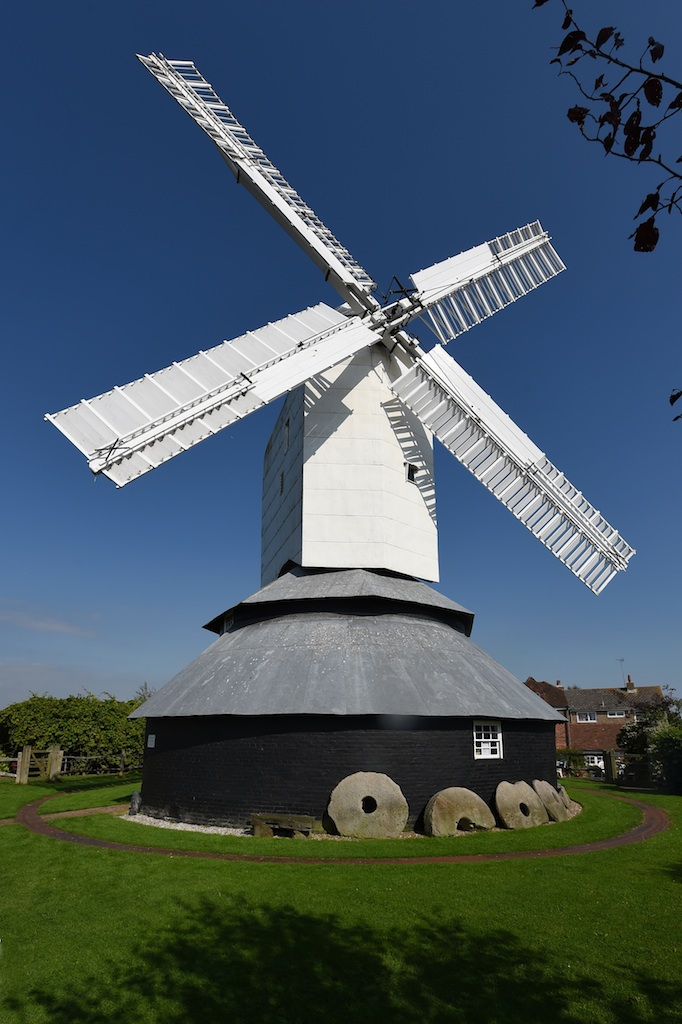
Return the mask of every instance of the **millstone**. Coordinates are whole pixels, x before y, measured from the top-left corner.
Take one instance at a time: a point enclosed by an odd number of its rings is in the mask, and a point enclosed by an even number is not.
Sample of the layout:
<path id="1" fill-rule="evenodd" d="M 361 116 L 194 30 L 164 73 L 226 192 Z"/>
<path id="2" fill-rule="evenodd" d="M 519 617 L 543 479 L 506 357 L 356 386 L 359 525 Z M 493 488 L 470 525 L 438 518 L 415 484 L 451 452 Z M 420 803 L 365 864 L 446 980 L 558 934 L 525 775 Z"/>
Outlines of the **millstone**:
<path id="1" fill-rule="evenodd" d="M 569 796 L 563 785 L 558 785 L 558 792 L 562 802 L 567 809 L 569 809 L 571 801 Z"/>
<path id="2" fill-rule="evenodd" d="M 495 826 L 495 819 L 493 813 L 481 797 L 466 788 L 450 787 L 435 794 L 428 803 L 424 813 L 424 827 L 427 835 L 435 837 L 453 835 L 458 831 L 466 831 L 472 829 L 489 830 Z"/>
<path id="3" fill-rule="evenodd" d="M 385 774 L 370 772 L 358 772 L 343 779 L 332 792 L 326 812 L 334 824 L 339 834 L 356 838 L 397 838 L 405 828 L 408 815 L 408 804 L 399 786 Z"/>
<path id="4" fill-rule="evenodd" d="M 549 820 L 547 812 L 540 798 L 530 785 L 525 782 L 518 782 L 513 784 L 506 782 L 501 782 L 497 788 L 495 796 L 496 805 L 499 817 L 505 827 L 511 829 L 516 829 L 532 827 L 545 823 Z"/>
<path id="5" fill-rule="evenodd" d="M 550 783 L 544 780 L 533 780 L 533 788 L 541 800 L 550 818 L 554 821 L 560 822 L 568 819 L 568 811 L 559 793 L 552 787 Z"/>

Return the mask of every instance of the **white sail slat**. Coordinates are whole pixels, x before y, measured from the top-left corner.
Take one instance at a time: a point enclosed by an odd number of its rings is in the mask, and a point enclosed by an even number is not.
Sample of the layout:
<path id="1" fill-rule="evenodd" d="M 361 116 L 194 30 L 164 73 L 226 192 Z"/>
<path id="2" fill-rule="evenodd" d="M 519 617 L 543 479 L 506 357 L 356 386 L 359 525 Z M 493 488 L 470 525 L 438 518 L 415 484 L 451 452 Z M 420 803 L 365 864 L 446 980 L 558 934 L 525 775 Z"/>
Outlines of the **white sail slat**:
<path id="1" fill-rule="evenodd" d="M 191 61 L 168 60 L 162 55 L 153 53 L 147 56 L 137 55 L 140 61 L 211 139 L 236 177 L 284 228 L 322 270 L 343 298 L 351 303 L 355 312 L 376 308 L 378 304 L 368 295 L 376 287 L 374 281 L 341 244 L 268 159 Z"/>
<path id="2" fill-rule="evenodd" d="M 57 413 L 45 416 L 85 455 L 92 471 L 106 475 L 120 487 L 309 379 L 380 339 L 379 333 L 368 328 L 356 317 L 349 318 L 324 304 L 306 310 L 166 368 Z M 210 366 L 210 384 L 207 388 L 199 380 Z"/>
<path id="3" fill-rule="evenodd" d="M 446 343 L 528 293 L 566 268 L 551 244 L 540 223 L 536 221 L 410 276 L 418 290 L 418 297 L 435 332 L 442 343 Z"/>
<path id="4" fill-rule="evenodd" d="M 419 352 L 412 367 L 391 386 L 402 402 L 418 416 L 424 424 L 549 550 L 595 593 L 600 593 L 617 572 L 625 569 L 635 551 L 479 386 L 439 345 L 428 353 Z"/>

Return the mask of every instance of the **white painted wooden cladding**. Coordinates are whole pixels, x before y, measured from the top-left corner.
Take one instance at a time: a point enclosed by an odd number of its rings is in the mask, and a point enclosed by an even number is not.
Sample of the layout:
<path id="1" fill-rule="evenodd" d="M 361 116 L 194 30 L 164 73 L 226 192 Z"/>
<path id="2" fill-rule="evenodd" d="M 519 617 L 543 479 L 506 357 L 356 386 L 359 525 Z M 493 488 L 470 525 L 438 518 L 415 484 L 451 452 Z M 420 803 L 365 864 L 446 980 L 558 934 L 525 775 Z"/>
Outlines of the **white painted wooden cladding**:
<path id="1" fill-rule="evenodd" d="M 302 517 L 302 566 L 386 569 L 433 581 L 439 578 L 438 543 L 433 472 L 433 449 L 430 431 L 391 394 L 388 368 L 390 361 L 382 345 L 361 352 L 305 384 L 303 459 Z M 414 481 L 408 479 L 407 464 L 415 466 Z"/>
<path id="2" fill-rule="evenodd" d="M 86 455 L 92 472 L 106 475 L 120 487 L 303 383 L 307 379 L 379 340 L 379 336 L 363 325 L 357 317 L 348 318 L 322 303 L 198 354 L 138 380 L 46 417 Z"/>
<path id="3" fill-rule="evenodd" d="M 330 280 L 345 299 L 358 298 L 365 309 L 376 308 L 377 302 L 366 300 L 376 283 L 341 244 L 268 159 L 191 61 L 169 61 L 161 55 L 152 54 L 147 57 L 137 55 L 139 59 L 213 141 L 237 178 L 279 222 L 320 268 L 331 273 Z"/>
<path id="4" fill-rule="evenodd" d="M 488 489 L 563 563 L 596 594 L 602 591 L 616 572 L 625 569 L 634 551 L 618 533 L 479 386 L 439 345 L 430 352 L 419 356 L 413 368 L 392 384 L 393 391 L 422 421 L 451 453 Z"/>
<path id="5" fill-rule="evenodd" d="M 261 578 L 263 582 L 276 579 L 283 565 L 289 561 L 298 565 L 302 564 L 303 451 L 304 443 L 304 399 L 306 388 L 305 384 L 288 395 L 283 405 L 265 451 L 263 466 L 261 555 Z"/>
<path id="6" fill-rule="evenodd" d="M 419 297 L 436 334 L 442 343 L 446 343 L 523 296 L 561 272 L 565 267 L 549 240 L 540 223 L 536 221 L 412 275 L 412 279 L 419 291 Z"/>

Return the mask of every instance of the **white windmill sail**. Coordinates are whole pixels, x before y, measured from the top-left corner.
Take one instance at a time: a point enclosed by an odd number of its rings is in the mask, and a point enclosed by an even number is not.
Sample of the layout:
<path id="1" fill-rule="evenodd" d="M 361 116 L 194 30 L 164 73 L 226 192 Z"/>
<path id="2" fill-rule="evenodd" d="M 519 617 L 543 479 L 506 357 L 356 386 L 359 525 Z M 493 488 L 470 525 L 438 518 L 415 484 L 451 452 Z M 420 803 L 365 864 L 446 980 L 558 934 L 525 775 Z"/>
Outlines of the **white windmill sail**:
<path id="1" fill-rule="evenodd" d="M 104 474 L 120 487 L 303 383 L 303 382 L 379 340 L 379 336 L 355 317 L 349 318 L 322 303 L 210 349 L 128 384 L 46 417 L 86 455 L 91 471 Z"/>
<path id="2" fill-rule="evenodd" d="M 214 142 L 233 173 L 325 273 L 354 315 L 320 304 L 62 411 L 46 417 L 85 454 L 91 469 L 123 485 L 280 396 L 381 341 L 392 352 L 397 344 L 398 379 L 387 386 L 404 404 L 513 514 L 593 591 L 600 592 L 616 572 L 625 568 L 634 551 L 603 517 L 439 345 L 427 354 L 402 330 L 414 317 L 427 316 L 441 343 L 446 343 L 564 270 L 564 266 L 539 222 L 534 222 L 412 275 L 415 288 L 383 306 L 371 293 L 375 283 L 281 175 L 190 61 L 171 61 L 153 53 L 139 59 Z"/>
<path id="3" fill-rule="evenodd" d="M 490 397 L 439 345 L 427 353 L 419 352 L 412 368 L 392 384 L 392 389 L 404 404 L 411 409 L 448 450 L 489 490 L 563 563 L 596 594 L 600 593 L 617 571 L 624 570 L 635 551 L 549 460 L 545 455 Z"/>
<path id="4" fill-rule="evenodd" d="M 529 224 L 411 275 L 417 290 L 414 300 L 421 304 L 441 342 L 446 343 L 523 296 L 566 269 L 538 220 Z"/>
<path id="5" fill-rule="evenodd" d="M 341 244 L 268 159 L 191 61 L 168 60 L 161 55 L 152 54 L 148 56 L 137 55 L 141 62 L 211 138 L 239 182 L 245 186 L 284 228 L 325 273 L 329 281 L 356 312 L 376 308 L 378 303 L 368 297 L 375 287 L 374 281 Z"/>

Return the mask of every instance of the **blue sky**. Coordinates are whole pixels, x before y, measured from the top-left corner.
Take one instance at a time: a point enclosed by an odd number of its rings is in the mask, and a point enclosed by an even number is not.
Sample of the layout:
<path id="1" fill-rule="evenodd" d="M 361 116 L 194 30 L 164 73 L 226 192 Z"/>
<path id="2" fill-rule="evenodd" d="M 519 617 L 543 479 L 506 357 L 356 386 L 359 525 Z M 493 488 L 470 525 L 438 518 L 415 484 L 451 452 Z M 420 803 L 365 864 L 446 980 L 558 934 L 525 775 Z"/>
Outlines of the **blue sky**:
<path id="1" fill-rule="evenodd" d="M 635 254 L 627 240 L 635 210 L 655 181 L 647 170 L 603 158 L 564 117 L 575 95 L 548 64 L 561 33 L 557 3 L 532 12 L 530 3 L 389 2 L 205 4 L 121 0 L 116 6 L 42 1 L 6 12 L 2 248 L 2 478 L 4 485 L 0 606 L 0 706 L 39 693 L 109 692 L 127 699 L 142 682 L 160 687 L 212 640 L 201 624 L 259 587 L 261 459 L 277 408 L 264 411 L 123 489 L 91 476 L 82 457 L 42 416 L 321 300 L 338 301 L 318 271 L 232 178 L 214 148 L 133 56 L 137 51 L 193 60 L 276 165 L 381 286 L 538 217 L 549 232 L 568 272 L 450 345 L 448 349 L 639 551 L 628 569 L 596 599 L 442 449 L 436 459 L 442 591 L 476 612 L 473 639 L 513 673 L 583 686 L 620 686 L 622 668 L 639 683 L 680 685 L 680 540 L 682 423 L 673 424 L 666 396 L 682 382 L 679 331 L 679 258 L 682 224 L 669 220 L 655 254 Z M 616 23 L 635 50 L 650 34 L 667 44 L 665 66 L 682 75 L 682 9 L 664 0 L 577 0 L 593 27 Z"/>

